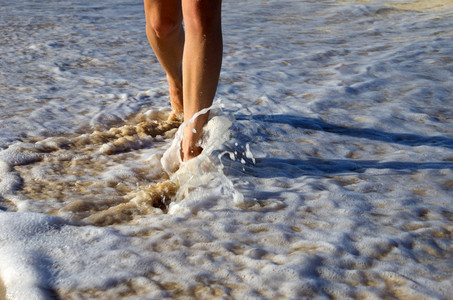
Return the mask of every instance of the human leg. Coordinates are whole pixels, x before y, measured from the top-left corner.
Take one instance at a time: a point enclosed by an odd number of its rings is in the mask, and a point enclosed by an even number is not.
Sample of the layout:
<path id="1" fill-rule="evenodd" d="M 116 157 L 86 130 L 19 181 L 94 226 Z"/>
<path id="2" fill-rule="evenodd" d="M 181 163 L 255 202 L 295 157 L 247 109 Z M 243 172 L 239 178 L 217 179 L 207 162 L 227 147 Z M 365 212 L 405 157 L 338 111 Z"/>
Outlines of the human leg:
<path id="1" fill-rule="evenodd" d="M 181 0 L 144 0 L 144 4 L 146 21 L 146 33 L 150 44 L 155 54 L 166 73 L 169 86 L 170 99 L 172 111 L 177 114 L 183 114 L 183 108 L 182 60 L 184 44 L 184 31 L 182 25 L 182 15 Z"/>
<path id="2" fill-rule="evenodd" d="M 203 109 L 211 106 L 216 92 L 221 68 L 223 47 L 221 23 L 221 0 L 182 0 L 182 7 L 185 30 L 185 41 L 183 55 L 183 63 L 182 70 L 184 86 L 183 91 L 184 119 L 187 123 L 196 113 Z M 197 144 L 203 127 L 206 123 L 208 118 L 208 113 L 196 117 L 193 123 L 188 123 L 184 129 L 182 145 L 183 158 L 184 162 L 200 154 L 202 150 Z"/>

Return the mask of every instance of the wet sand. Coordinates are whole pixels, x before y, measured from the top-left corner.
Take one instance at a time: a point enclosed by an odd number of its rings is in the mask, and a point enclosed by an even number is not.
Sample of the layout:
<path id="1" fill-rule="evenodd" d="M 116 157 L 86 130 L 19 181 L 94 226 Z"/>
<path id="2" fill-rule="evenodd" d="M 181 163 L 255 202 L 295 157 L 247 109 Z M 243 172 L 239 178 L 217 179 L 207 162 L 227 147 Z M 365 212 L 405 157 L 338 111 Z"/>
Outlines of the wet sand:
<path id="1" fill-rule="evenodd" d="M 0 300 L 6 300 L 6 290 L 2 280 L 1 279 L 0 277 Z"/>

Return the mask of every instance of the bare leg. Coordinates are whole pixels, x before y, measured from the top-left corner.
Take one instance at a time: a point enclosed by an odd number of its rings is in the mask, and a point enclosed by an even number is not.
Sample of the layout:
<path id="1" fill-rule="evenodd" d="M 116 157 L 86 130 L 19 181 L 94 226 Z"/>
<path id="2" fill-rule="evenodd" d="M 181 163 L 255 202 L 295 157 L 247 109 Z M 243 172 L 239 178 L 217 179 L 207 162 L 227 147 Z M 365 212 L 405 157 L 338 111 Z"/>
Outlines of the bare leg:
<path id="1" fill-rule="evenodd" d="M 144 4 L 146 20 L 146 31 L 149 42 L 155 54 L 166 73 L 169 86 L 170 99 L 172 110 L 175 114 L 183 114 L 183 95 L 182 72 L 182 59 L 184 44 L 184 31 L 182 25 L 182 15 L 181 0 L 144 0 Z"/>
<path id="2" fill-rule="evenodd" d="M 203 109 L 211 106 L 216 92 L 221 68 L 223 47 L 221 23 L 221 0 L 182 0 L 182 7 L 185 30 L 185 42 L 183 54 L 183 80 L 184 84 L 183 93 L 184 119 L 186 121 L 190 120 L 194 114 Z M 182 143 L 182 152 L 184 161 L 188 160 L 200 154 L 202 150 L 197 144 L 203 127 L 206 123 L 209 115 L 206 113 L 196 118 L 193 123 L 189 123 L 184 130 L 184 137 Z"/>
<path id="3" fill-rule="evenodd" d="M 221 0 L 144 0 L 146 20 L 146 30 L 149 41 L 157 57 L 167 74 L 172 110 L 178 114 L 184 112 L 184 120 L 188 121 L 199 111 L 212 105 L 218 83 L 222 59 L 222 53 L 223 49 L 221 23 Z M 207 113 L 198 117 L 184 129 L 184 137 L 182 143 L 182 153 L 184 162 L 200 154 L 202 150 L 197 144 L 203 127 L 207 123 L 208 115 Z M 185 35 L 182 23 L 183 18 L 186 31 Z"/>

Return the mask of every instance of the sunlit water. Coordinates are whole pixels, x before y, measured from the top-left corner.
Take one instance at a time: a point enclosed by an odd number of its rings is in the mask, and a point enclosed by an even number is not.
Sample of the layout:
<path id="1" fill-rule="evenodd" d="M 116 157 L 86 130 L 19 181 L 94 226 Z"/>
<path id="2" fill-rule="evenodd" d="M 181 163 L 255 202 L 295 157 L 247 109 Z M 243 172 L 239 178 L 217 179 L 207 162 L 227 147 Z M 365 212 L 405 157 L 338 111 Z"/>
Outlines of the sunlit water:
<path id="1" fill-rule="evenodd" d="M 170 112 L 164 75 L 145 38 L 143 4 L 139 1 L 0 1 L 0 296 L 12 299 L 95 299 L 230 298 L 245 299 L 356 298 L 447 299 L 453 295 L 453 249 L 451 235 L 453 228 L 453 89 L 450 82 L 453 75 L 453 5 L 448 1 L 224 1 L 224 61 L 218 92 L 203 139 L 203 155 L 182 165 L 177 158 L 180 121 L 167 118 Z"/>

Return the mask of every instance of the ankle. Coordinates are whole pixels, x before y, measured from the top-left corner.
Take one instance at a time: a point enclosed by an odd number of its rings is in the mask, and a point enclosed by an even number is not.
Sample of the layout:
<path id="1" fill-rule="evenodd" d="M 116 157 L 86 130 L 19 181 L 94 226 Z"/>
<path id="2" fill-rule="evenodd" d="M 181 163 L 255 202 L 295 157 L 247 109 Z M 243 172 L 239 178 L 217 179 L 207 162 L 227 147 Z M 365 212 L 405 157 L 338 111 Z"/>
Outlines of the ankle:
<path id="1" fill-rule="evenodd" d="M 200 155 L 203 150 L 203 148 L 199 146 L 192 146 L 185 149 L 182 148 L 181 151 L 181 156 L 183 161 L 187 161 Z"/>
<path id="2" fill-rule="evenodd" d="M 182 83 L 179 81 L 172 79 L 171 77 L 167 75 L 167 79 L 169 86 L 169 93 L 171 106 L 173 111 L 178 114 L 182 114 L 183 112 L 183 90 Z"/>

